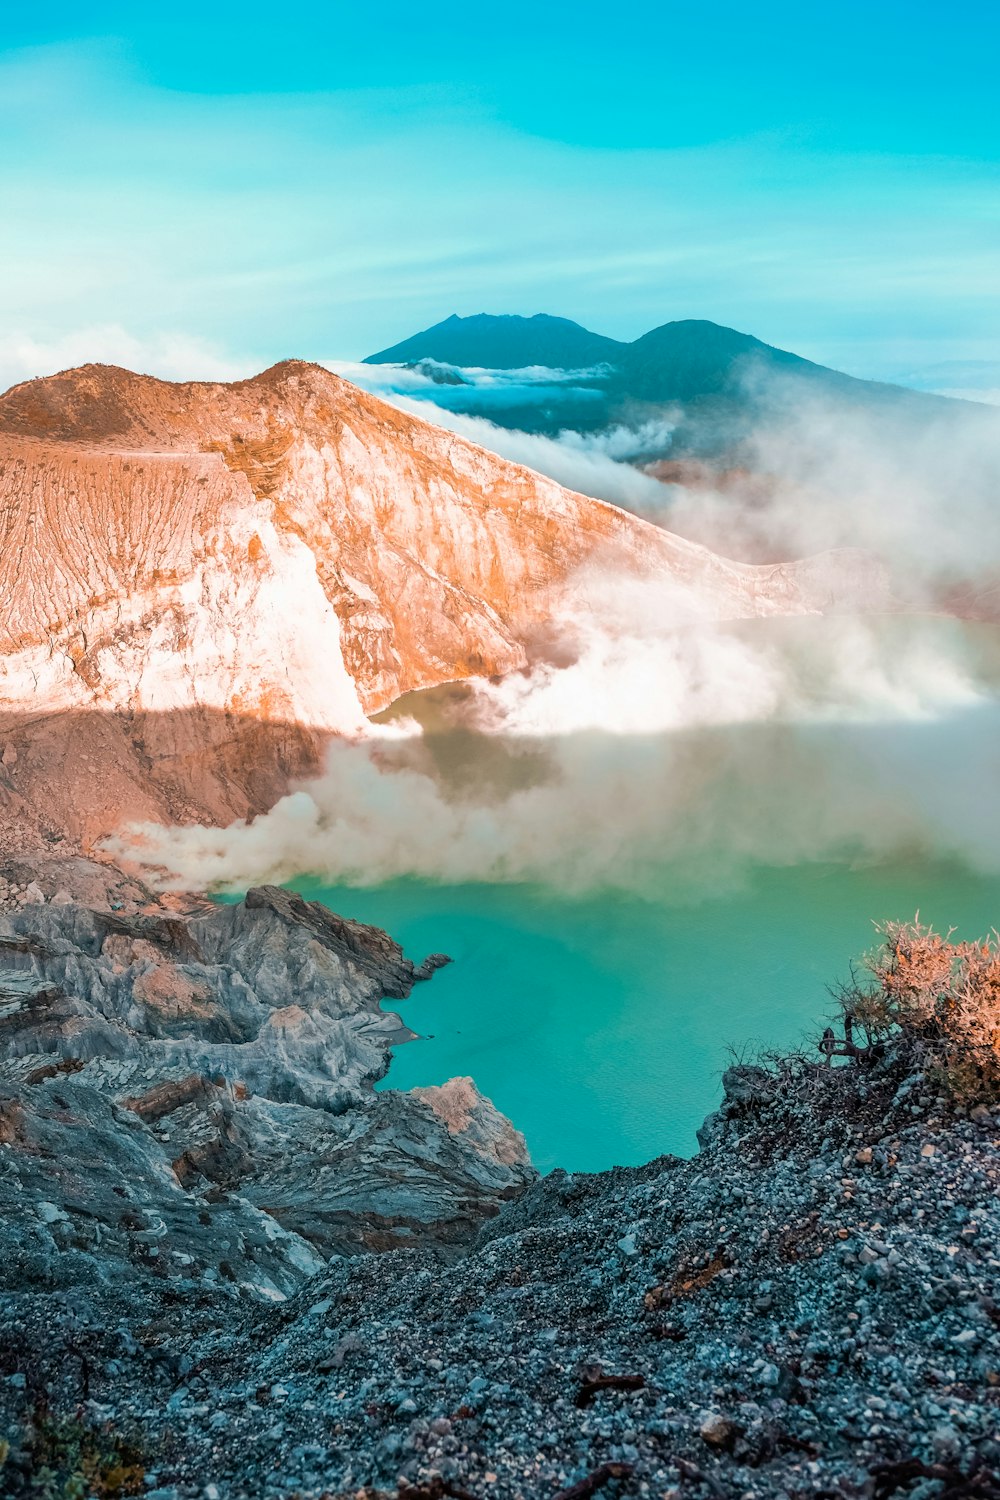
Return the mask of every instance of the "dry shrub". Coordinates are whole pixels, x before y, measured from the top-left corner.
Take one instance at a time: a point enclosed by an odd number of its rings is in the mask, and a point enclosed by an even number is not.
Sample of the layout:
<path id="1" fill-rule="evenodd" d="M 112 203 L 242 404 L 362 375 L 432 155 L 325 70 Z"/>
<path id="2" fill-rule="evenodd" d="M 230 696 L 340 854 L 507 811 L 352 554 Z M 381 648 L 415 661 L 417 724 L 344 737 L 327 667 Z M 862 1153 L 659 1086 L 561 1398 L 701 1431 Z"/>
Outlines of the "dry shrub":
<path id="1" fill-rule="evenodd" d="M 1000 938 L 995 932 L 981 942 L 954 942 L 917 922 L 887 923 L 879 928 L 884 942 L 865 962 L 875 981 L 875 986 L 852 985 L 840 995 L 846 1018 L 865 1033 L 871 1043 L 895 1034 L 918 1064 L 935 1077 L 961 1102 L 1000 1095 Z"/>

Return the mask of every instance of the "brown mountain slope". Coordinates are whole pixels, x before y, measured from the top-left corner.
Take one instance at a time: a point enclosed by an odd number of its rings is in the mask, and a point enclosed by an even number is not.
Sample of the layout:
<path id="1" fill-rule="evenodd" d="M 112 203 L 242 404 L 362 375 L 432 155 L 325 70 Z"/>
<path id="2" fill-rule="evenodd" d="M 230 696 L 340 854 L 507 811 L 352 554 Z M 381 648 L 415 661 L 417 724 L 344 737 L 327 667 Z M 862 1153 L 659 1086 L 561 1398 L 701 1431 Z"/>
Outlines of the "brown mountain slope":
<path id="1" fill-rule="evenodd" d="M 130 815 L 227 821 L 265 807 L 292 778 L 316 768 L 326 736 L 361 729 L 366 715 L 408 690 L 448 679 L 507 672 L 526 663 L 526 645 L 589 565 L 691 586 L 712 613 L 722 617 L 822 609 L 831 599 L 830 569 L 812 564 L 753 567 L 730 563 L 604 503 L 587 499 L 377 400 L 317 366 L 290 360 L 244 382 L 174 384 L 96 364 L 15 387 L 0 398 L 0 793 L 16 835 L 36 839 L 41 828 L 87 844 Z"/>

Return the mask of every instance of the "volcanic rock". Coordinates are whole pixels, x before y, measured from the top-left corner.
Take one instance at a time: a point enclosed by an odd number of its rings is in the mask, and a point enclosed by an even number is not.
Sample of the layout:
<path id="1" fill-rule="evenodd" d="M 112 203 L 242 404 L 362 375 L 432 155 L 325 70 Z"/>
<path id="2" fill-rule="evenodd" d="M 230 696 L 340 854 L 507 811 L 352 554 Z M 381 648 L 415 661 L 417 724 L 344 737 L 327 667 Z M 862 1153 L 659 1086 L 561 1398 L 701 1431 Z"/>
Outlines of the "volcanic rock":
<path id="1" fill-rule="evenodd" d="M 97 911 L 72 903 L 28 908 L 0 917 L 0 1114 L 5 1153 L 0 1179 L 4 1285 L 35 1278 L 54 1284 L 96 1285 L 146 1271 L 153 1258 L 157 1279 L 192 1297 L 220 1276 L 254 1296 L 286 1296 L 332 1255 L 422 1243 L 447 1250 L 468 1240 L 480 1222 L 533 1179 L 523 1139 L 465 1079 L 456 1087 L 462 1113 L 435 1108 L 435 1097 L 371 1090 L 388 1066 L 390 1044 L 409 1035 L 398 1016 L 380 1009 L 383 998 L 405 998 L 428 971 L 411 963 L 386 934 L 282 890 L 261 887 L 241 902 L 189 917 Z M 56 1239 L 38 1228 L 55 1220 L 24 1211 L 32 1204 L 55 1204 L 65 1228 Z"/>

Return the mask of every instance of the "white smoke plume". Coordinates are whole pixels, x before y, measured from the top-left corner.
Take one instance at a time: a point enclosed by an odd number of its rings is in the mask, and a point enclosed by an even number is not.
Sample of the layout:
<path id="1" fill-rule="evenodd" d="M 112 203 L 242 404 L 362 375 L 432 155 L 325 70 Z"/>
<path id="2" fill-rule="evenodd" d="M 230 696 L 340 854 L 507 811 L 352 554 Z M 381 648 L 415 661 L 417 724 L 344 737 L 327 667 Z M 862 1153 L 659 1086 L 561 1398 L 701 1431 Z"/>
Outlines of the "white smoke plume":
<path id="1" fill-rule="evenodd" d="M 314 873 L 333 883 L 377 883 L 404 875 L 443 882 L 538 880 L 563 889 L 644 888 L 652 871 L 674 870 L 677 890 L 700 894 L 726 886 L 753 865 L 824 859 L 874 860 L 914 854 L 961 860 L 976 870 L 1000 871 L 1000 705 L 1000 656 L 994 639 L 948 621 L 822 619 L 749 622 L 738 627 L 663 621 L 642 593 L 620 596 L 614 628 L 596 627 L 591 616 L 576 622 L 575 658 L 569 666 L 546 664 L 495 685 L 477 683 L 458 711 L 463 734 L 420 736 L 411 720 L 366 741 L 334 745 L 323 777 L 281 800 L 265 817 L 229 828 L 138 829 L 142 861 L 163 867 L 181 885 L 232 887 Z"/>
<path id="2" fill-rule="evenodd" d="M 895 596 L 909 612 L 867 619 L 832 616 L 719 625 L 701 616 L 690 597 L 612 578 L 581 577 L 557 658 L 496 684 L 475 683 L 458 702 L 453 734 L 423 733 L 412 719 L 374 727 L 368 739 L 333 746 L 325 775 L 287 797 L 249 826 L 136 830 L 129 847 L 182 885 L 232 887 L 314 873 L 332 883 L 375 883 L 406 876 L 444 882 L 537 880 L 568 889 L 622 887 L 644 891 L 654 870 L 691 894 L 722 888 L 755 865 L 827 860 L 945 859 L 1000 875 L 1000 628 L 962 623 L 948 614 L 995 616 L 1000 599 L 1000 417 L 986 408 L 933 411 L 917 420 L 888 403 L 867 414 L 820 396 L 803 401 L 801 386 L 785 404 L 772 391 L 771 418 L 746 441 L 747 469 L 722 483 L 667 485 L 620 460 L 660 444 L 664 429 L 549 439 L 512 432 L 414 400 L 411 408 L 574 487 L 647 512 L 668 502 L 663 523 L 730 556 L 798 556 L 842 544 L 867 548 L 889 564 Z"/>
<path id="3" fill-rule="evenodd" d="M 1000 413 L 987 406 L 955 403 L 913 412 L 889 399 L 864 410 L 819 394 L 803 397 L 801 386 L 790 388 L 771 378 L 767 392 L 771 415 L 746 438 L 739 471 L 699 482 L 669 486 L 670 500 L 659 516 L 666 527 L 732 556 L 758 561 L 801 556 L 835 546 L 858 546 L 875 554 L 888 565 L 897 593 L 903 602 L 976 613 L 976 596 L 995 590 L 1000 576 Z"/>
<path id="4" fill-rule="evenodd" d="M 450 377 L 465 383 L 449 387 L 422 369 L 393 366 L 330 366 L 397 405 L 576 490 L 616 504 L 731 557 L 752 561 L 789 559 L 844 545 L 870 550 L 889 566 L 901 601 L 977 614 L 979 593 L 993 591 L 1000 575 L 1000 412 L 982 403 L 907 405 L 886 386 L 863 402 L 753 364 L 745 369 L 742 394 L 757 418 L 739 438 L 732 464 L 672 461 L 671 442 L 683 414 L 669 406 L 658 413 L 641 406 L 632 420 L 598 432 L 563 430 L 555 438 L 507 428 L 489 420 L 489 411 L 588 396 L 580 381 L 599 372 L 532 369 L 518 371 L 450 370 Z"/>

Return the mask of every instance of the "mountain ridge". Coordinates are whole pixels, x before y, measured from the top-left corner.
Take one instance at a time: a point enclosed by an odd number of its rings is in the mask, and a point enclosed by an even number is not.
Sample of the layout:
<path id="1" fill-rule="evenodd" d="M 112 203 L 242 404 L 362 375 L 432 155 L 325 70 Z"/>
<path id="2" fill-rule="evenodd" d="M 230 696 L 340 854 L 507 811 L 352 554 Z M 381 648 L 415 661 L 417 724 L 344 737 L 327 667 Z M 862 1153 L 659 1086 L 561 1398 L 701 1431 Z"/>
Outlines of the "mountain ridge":
<path id="1" fill-rule="evenodd" d="M 368 733 L 367 717 L 407 691 L 446 681 L 523 670 L 535 634 L 563 609 L 589 566 L 696 591 L 705 608 L 720 618 L 827 608 L 840 590 L 822 563 L 754 567 L 733 563 L 603 502 L 584 497 L 394 407 L 305 361 L 285 361 L 250 379 L 227 384 L 162 381 L 115 367 L 91 365 L 12 388 L 0 400 L 0 589 L 7 605 L 0 622 L 0 843 L 30 845 L 50 836 L 87 849 L 129 819 L 226 823 L 267 809 L 295 779 L 317 772 L 330 737 Z"/>
<path id="2" fill-rule="evenodd" d="M 821 398 L 840 411 L 860 410 L 896 420 L 922 419 L 977 410 L 978 403 L 851 376 L 705 318 L 667 321 L 630 342 L 608 340 L 577 324 L 543 314 L 532 316 L 477 314 L 463 319 L 456 315 L 366 359 L 363 364 L 398 363 L 418 367 L 424 358 L 459 369 L 488 368 L 515 370 L 536 366 L 574 373 L 574 380 L 546 391 L 544 401 L 511 399 L 508 405 L 490 402 L 489 419 L 502 427 L 556 436 L 561 430 L 596 431 L 613 425 L 638 425 L 648 416 L 668 410 L 676 425 L 669 447 L 672 456 L 733 457 L 756 424 L 802 400 Z M 453 410 L 479 414 L 473 382 L 469 395 L 452 390 L 447 405 Z M 599 358 L 564 358 L 570 328 L 573 350 Z"/>
<path id="3" fill-rule="evenodd" d="M 438 324 L 365 359 L 364 363 L 404 363 L 425 358 L 439 359 L 444 363 L 474 365 L 486 368 L 518 368 L 549 365 L 559 368 L 584 368 L 604 362 L 629 345 L 592 332 L 574 321 L 542 313 L 527 317 L 516 315 L 492 315 L 484 313 L 463 317 L 453 314 Z M 470 361 L 457 356 L 479 346 L 490 349 L 489 356 Z"/>

